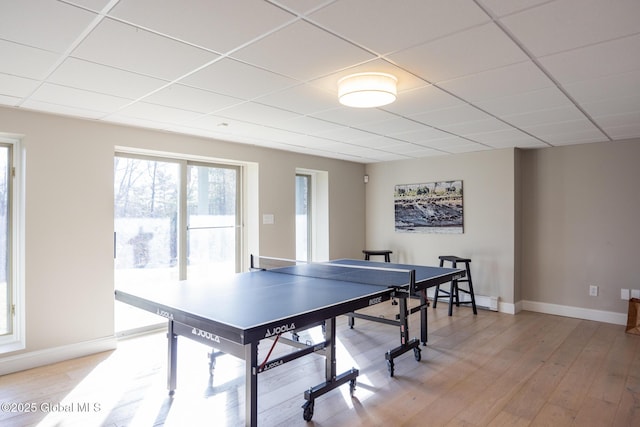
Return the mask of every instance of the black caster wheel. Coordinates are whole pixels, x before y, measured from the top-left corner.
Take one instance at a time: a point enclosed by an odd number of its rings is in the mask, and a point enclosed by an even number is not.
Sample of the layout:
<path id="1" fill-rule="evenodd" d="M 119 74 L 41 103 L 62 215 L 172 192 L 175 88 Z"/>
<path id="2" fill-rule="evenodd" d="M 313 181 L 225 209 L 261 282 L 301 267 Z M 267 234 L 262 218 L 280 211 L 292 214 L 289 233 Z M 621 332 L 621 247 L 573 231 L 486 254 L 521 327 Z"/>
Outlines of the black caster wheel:
<path id="1" fill-rule="evenodd" d="M 413 351 L 414 351 L 414 356 L 415 360 L 419 362 L 421 359 L 421 349 L 417 347 L 415 347 Z"/>
<path id="2" fill-rule="evenodd" d="M 388 360 L 387 363 L 388 371 L 390 375 L 390 377 L 393 377 L 394 375 L 394 364 L 393 360 Z"/>
<path id="3" fill-rule="evenodd" d="M 314 402 L 315 401 L 312 400 L 308 401 L 302 406 L 303 410 L 303 418 L 305 421 L 309 421 L 312 419 L 314 412 Z"/>

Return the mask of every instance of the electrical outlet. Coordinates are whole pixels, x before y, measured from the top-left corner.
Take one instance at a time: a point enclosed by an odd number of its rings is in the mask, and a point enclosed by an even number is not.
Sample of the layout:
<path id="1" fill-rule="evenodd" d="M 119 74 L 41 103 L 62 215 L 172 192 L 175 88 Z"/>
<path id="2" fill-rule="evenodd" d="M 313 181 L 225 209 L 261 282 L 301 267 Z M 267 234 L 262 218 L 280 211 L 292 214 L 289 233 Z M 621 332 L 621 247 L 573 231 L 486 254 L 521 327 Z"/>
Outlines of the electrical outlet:
<path id="1" fill-rule="evenodd" d="M 621 289 L 621 299 L 624 300 L 629 300 L 630 298 L 630 290 L 628 289 Z"/>
<path id="2" fill-rule="evenodd" d="M 631 298 L 640 298 L 640 289 L 632 289 L 631 292 Z"/>
<path id="3" fill-rule="evenodd" d="M 589 290 L 589 295 L 592 296 L 598 296 L 598 286 L 596 285 L 590 285 Z"/>

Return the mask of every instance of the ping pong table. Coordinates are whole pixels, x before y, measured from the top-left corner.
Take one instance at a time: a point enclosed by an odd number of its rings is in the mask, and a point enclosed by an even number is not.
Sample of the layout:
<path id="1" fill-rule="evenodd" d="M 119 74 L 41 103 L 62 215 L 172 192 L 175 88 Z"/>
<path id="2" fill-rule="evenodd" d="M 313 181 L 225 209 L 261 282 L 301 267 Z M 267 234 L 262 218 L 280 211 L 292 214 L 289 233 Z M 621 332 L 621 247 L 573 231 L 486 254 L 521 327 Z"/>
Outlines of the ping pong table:
<path id="1" fill-rule="evenodd" d="M 168 319 L 168 361 L 167 386 L 172 396 L 177 388 L 177 362 L 178 336 L 186 337 L 209 346 L 216 351 L 232 355 L 245 361 L 245 425 L 256 426 L 258 421 L 258 374 L 312 353 L 325 355 L 325 381 L 304 391 L 303 418 L 308 421 L 313 417 L 315 399 L 348 382 L 353 395 L 359 370 L 354 367 L 338 375 L 336 367 L 336 316 L 345 315 L 357 316 L 356 311 L 395 298 L 399 300 L 399 311 L 396 321 L 385 322 L 400 326 L 400 346 L 385 353 L 393 376 L 393 358 L 413 349 L 416 360 L 420 360 L 419 340 L 409 338 L 408 316 L 419 310 L 421 314 L 421 339 L 425 345 L 427 339 L 426 288 L 464 277 L 464 270 L 447 268 L 342 259 L 326 263 L 304 263 L 270 269 L 256 269 L 228 277 L 214 278 L 210 280 L 128 284 L 115 289 L 115 299 L 158 315 Z M 270 360 L 258 361 L 258 344 L 265 339 L 276 341 L 283 333 L 293 333 L 319 325 L 323 326 L 324 342 L 302 345 L 295 351 Z M 407 300 L 411 295 L 419 295 L 421 303 L 418 309 L 408 309 Z M 376 318 L 364 315 L 359 317 L 380 321 Z"/>

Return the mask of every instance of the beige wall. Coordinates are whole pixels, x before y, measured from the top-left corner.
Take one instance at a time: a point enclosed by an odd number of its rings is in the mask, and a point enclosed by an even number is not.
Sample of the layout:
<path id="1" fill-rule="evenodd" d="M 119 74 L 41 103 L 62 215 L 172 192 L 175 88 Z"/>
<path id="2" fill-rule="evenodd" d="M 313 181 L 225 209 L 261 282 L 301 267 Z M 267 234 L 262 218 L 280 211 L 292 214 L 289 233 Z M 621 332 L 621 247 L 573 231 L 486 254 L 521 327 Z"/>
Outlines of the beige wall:
<path id="1" fill-rule="evenodd" d="M 627 313 L 627 302 L 620 299 L 620 288 L 640 289 L 640 280 L 637 270 L 640 252 L 640 229 L 638 222 L 640 207 L 640 140 L 626 142 L 589 144 L 527 151 L 523 153 L 522 183 L 523 223 L 522 280 L 523 300 L 621 313 Z M 591 284 L 599 286 L 599 297 L 589 297 L 588 290 Z"/>
<path id="2" fill-rule="evenodd" d="M 295 257 L 294 210 L 294 179 L 296 167 L 327 171 L 329 178 L 330 257 L 359 257 L 364 243 L 364 165 L 355 163 L 290 153 L 181 135 L 99 123 L 0 107 L 0 132 L 22 135 L 26 167 L 25 255 L 26 317 L 27 349 L 20 353 L 44 351 L 113 336 L 113 279 L 113 158 L 116 145 L 207 158 L 226 159 L 257 164 L 258 217 L 249 220 L 255 224 L 259 224 L 259 245 L 260 254 L 267 255 Z M 275 214 L 275 225 L 261 225 L 262 213 Z M 14 354 L 0 355 L 0 364 L 5 359 Z"/>
<path id="3" fill-rule="evenodd" d="M 526 150 L 502 150 L 369 165 L 366 170 L 371 178 L 366 190 L 367 222 L 366 245 L 371 248 L 388 248 L 393 250 L 396 261 L 434 264 L 440 254 L 454 254 L 472 258 L 472 273 L 477 294 L 501 297 L 500 311 L 515 312 L 524 309 L 621 324 L 626 322 L 627 302 L 620 298 L 620 289 L 640 289 L 636 268 L 640 238 L 640 227 L 636 224 L 640 210 L 640 167 L 640 140 L 633 140 Z M 451 235 L 395 233 L 394 228 L 393 185 L 455 179 L 463 179 L 465 234 Z M 599 285 L 599 296 L 588 296 L 589 285 Z"/>
<path id="4" fill-rule="evenodd" d="M 369 249 L 393 249 L 393 261 L 437 266 L 439 255 L 455 255 L 472 258 L 471 271 L 476 293 L 489 296 L 499 296 L 502 304 L 506 304 L 505 311 L 511 311 L 514 302 L 515 258 L 515 178 L 516 151 L 512 149 L 499 150 L 428 158 L 417 160 L 379 163 L 368 165 L 366 171 L 369 176 L 369 182 L 366 187 L 367 224 L 366 244 Z M 407 184 L 459 179 L 463 181 L 464 219 L 464 233 L 455 235 L 394 232 L 394 187 L 398 184 Z"/>

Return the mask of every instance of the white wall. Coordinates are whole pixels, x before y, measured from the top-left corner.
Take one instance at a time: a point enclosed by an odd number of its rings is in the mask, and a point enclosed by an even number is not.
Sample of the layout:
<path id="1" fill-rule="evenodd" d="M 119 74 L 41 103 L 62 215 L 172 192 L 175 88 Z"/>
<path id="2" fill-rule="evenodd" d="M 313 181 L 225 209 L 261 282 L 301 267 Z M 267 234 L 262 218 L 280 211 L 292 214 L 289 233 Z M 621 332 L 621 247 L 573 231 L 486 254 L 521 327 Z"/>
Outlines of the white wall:
<path id="1" fill-rule="evenodd" d="M 369 249 L 389 249 L 393 250 L 392 261 L 432 265 L 438 265 L 438 255 L 454 255 L 471 258 L 471 271 L 476 294 L 500 297 L 504 311 L 513 311 L 515 278 L 515 171 L 516 150 L 511 149 L 501 150 L 428 158 L 408 161 L 388 162 L 368 165 L 366 169 L 369 179 L 366 189 L 367 222 L 366 245 Z M 394 231 L 394 186 L 400 184 L 415 184 L 448 180 L 463 180 L 464 234 L 403 233 Z"/>
<path id="2" fill-rule="evenodd" d="M 112 339 L 114 334 L 113 315 L 113 159 L 116 146 L 243 162 L 253 162 L 257 167 L 257 188 L 259 219 L 263 213 L 275 214 L 275 225 L 262 225 L 260 220 L 251 217 L 248 222 L 259 226 L 259 250 L 262 255 L 283 256 L 291 258 L 295 257 L 294 186 L 296 167 L 327 171 L 329 178 L 329 257 L 359 257 L 364 243 L 364 165 L 194 137 L 94 122 L 0 107 L 0 132 L 22 135 L 26 166 L 25 263 L 27 348 L 23 351 L 0 355 L 0 363 L 24 368 L 20 361 L 36 354 L 31 363 L 55 361 L 55 357 L 76 356 L 91 350 L 91 343 Z M 250 236 L 249 241 L 256 241 L 255 236 Z M 97 343 L 93 349 L 103 348 Z"/>

